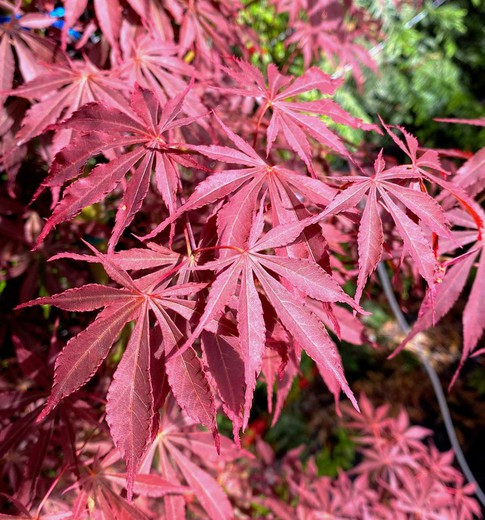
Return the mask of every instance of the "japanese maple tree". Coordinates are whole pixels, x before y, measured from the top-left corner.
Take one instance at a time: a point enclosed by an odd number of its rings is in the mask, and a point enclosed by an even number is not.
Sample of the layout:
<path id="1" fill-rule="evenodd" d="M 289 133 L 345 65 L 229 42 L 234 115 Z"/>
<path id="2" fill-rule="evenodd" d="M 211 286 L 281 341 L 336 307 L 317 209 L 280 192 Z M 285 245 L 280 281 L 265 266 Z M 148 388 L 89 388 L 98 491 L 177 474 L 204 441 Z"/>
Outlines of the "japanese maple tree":
<path id="1" fill-rule="evenodd" d="M 227 519 L 244 514 L 239 495 L 224 484 L 223 469 L 255 462 L 240 444 L 248 427 L 258 381 L 267 383 L 268 409 L 277 421 L 304 354 L 311 359 L 338 407 L 341 392 L 354 408 L 344 407 L 353 427 L 360 428 L 363 462 L 336 481 L 318 477 L 314 466 L 284 461 L 289 474 L 287 500 L 263 485 L 266 500 L 254 500 L 280 518 L 311 518 L 331 513 L 343 518 L 385 518 L 390 511 L 427 518 L 470 518 L 480 510 L 461 474 L 450 466 L 451 456 L 423 447 L 428 430 L 410 426 L 405 413 L 389 419 L 386 407 L 375 410 L 365 397 L 358 404 L 339 355 L 346 343 L 369 344 L 363 319 L 378 264 L 384 261 L 396 280 L 410 280 L 411 292 L 422 303 L 418 317 L 400 348 L 444 317 L 474 275 L 463 317 L 464 343 L 461 364 L 484 349 L 477 347 L 485 329 L 478 310 L 485 293 L 484 214 L 479 202 L 485 186 L 482 149 L 459 168 L 424 147 L 406 129 L 356 117 L 333 99 L 345 80 L 339 73 L 350 67 L 359 85 L 365 80 L 361 68 L 377 69 L 367 47 L 383 34 L 364 9 L 347 0 L 273 1 L 266 7 L 286 20 L 285 61 L 272 62 L 259 34 L 243 22 L 244 3 L 237 0 L 125 0 L 0 2 L 0 99 L 0 158 L 6 181 L 0 196 L 1 261 L 9 280 L 23 280 L 8 324 L 0 332 L 14 347 L 8 375 L 0 386 L 0 457 L 5 461 L 0 492 L 12 504 L 5 518 L 193 518 Z M 398 150 L 393 156 L 370 143 L 377 135 Z M 218 432 L 225 415 L 232 423 L 233 441 Z M 35 333 L 23 332 L 21 319 L 36 321 Z M 261 441 L 256 456 L 273 458 Z M 24 166 L 34 177 L 26 190 Z"/>

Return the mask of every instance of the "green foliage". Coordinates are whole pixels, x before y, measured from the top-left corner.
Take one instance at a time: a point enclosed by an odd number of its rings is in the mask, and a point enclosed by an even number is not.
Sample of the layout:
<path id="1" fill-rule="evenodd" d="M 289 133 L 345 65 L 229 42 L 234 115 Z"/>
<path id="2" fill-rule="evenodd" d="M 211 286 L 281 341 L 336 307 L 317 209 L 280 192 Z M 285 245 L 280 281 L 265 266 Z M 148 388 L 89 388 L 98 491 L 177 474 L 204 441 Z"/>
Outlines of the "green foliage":
<path id="1" fill-rule="evenodd" d="M 384 31 L 387 35 L 384 48 L 376 57 L 380 71 L 379 77 L 367 72 L 363 91 L 358 91 L 350 80 L 336 98 L 346 108 L 354 107 L 354 113 L 365 112 L 370 115 L 378 113 L 389 124 L 404 125 L 428 146 L 451 147 L 476 150 L 485 137 L 485 132 L 476 128 L 450 125 L 434 122 L 433 118 L 441 117 L 474 118 L 484 115 L 485 111 L 473 88 L 477 68 L 482 68 L 485 63 L 484 45 L 475 42 L 485 42 L 485 30 L 470 15 L 471 5 L 467 2 L 454 2 L 435 7 L 427 3 L 417 18 L 416 11 L 405 5 L 400 11 L 392 10 L 389 5 L 379 11 L 374 4 L 382 2 L 369 1 L 360 2 L 373 13 L 381 17 Z M 468 42 L 471 37 L 473 41 L 473 52 L 464 52 L 462 42 Z M 360 106 L 360 112 L 355 112 L 356 106 Z"/>
<path id="2" fill-rule="evenodd" d="M 482 397 L 485 396 L 485 367 L 482 365 L 478 365 L 472 370 L 469 376 L 469 383 L 472 388 L 476 391 L 478 395 Z"/>
<path id="3" fill-rule="evenodd" d="M 276 14 L 275 6 L 270 4 L 265 0 L 245 0 L 246 8 L 240 12 L 240 23 L 245 25 L 259 35 L 259 49 L 254 49 L 252 56 L 252 64 L 259 67 L 265 67 L 270 63 L 283 64 L 287 58 L 287 51 L 284 45 L 285 34 L 288 26 L 288 16 L 286 13 L 282 14 Z"/>
<path id="4" fill-rule="evenodd" d="M 316 454 L 315 460 L 317 465 L 319 477 L 324 475 L 332 477 L 336 477 L 340 470 L 349 470 L 353 465 L 356 451 L 355 444 L 352 440 L 347 430 L 342 427 L 334 431 L 335 439 L 335 445 L 331 448 L 326 446 Z"/>
<path id="5" fill-rule="evenodd" d="M 285 409 L 278 421 L 266 434 L 265 439 L 274 449 L 278 456 L 308 442 L 308 423 L 307 419 L 303 414 L 301 410 L 301 402 L 293 402 L 289 406 L 285 406 Z"/>

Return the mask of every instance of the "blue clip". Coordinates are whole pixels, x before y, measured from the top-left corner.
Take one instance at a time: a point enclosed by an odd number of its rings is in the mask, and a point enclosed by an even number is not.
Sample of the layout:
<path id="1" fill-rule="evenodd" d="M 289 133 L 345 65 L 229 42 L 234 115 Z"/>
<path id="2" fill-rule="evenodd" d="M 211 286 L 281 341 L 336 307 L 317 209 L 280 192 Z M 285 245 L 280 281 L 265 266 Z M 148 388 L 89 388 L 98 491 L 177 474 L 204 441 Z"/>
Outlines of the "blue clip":
<path id="1" fill-rule="evenodd" d="M 62 7 L 58 7 L 49 12 L 49 16 L 53 17 L 54 18 L 61 18 L 65 16 L 65 9 Z"/>

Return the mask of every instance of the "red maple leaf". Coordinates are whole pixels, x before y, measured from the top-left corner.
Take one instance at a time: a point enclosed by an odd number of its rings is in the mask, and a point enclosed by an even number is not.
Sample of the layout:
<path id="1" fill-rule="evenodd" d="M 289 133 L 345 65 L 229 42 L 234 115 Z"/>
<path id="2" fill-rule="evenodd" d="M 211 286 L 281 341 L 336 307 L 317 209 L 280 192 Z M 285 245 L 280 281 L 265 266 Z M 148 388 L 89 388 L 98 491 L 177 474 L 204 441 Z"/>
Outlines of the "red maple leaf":
<path id="1" fill-rule="evenodd" d="M 169 398 L 162 409 L 159 429 L 146 454 L 140 469 L 140 473 L 149 473 L 155 461 L 155 468 L 165 480 L 177 485 L 183 480 L 187 483 L 209 518 L 220 520 L 224 520 L 232 517 L 232 507 L 225 493 L 214 477 L 216 464 L 229 461 L 248 453 L 237 448 L 231 440 L 221 437 L 220 454 L 215 450 L 212 433 L 201 431 L 189 417 L 178 409 L 174 400 Z M 165 515 L 166 520 L 177 520 L 185 517 L 186 503 L 182 497 L 172 495 L 164 497 Z"/>
<path id="2" fill-rule="evenodd" d="M 450 385 L 453 385 L 466 359 L 472 354 L 484 332 L 485 328 L 485 320 L 481 319 L 482 313 L 481 304 L 485 297 L 485 261 L 483 232 L 485 225 L 485 215 L 477 204 L 474 209 L 480 214 L 483 222 L 481 227 L 477 228 L 475 220 L 464 210 L 457 208 L 450 210 L 447 215 L 451 222 L 462 229 L 453 232 L 453 239 L 441 244 L 442 255 L 448 253 L 459 247 L 467 247 L 468 251 L 456 258 L 450 263 L 436 294 L 433 306 L 429 297 L 423 299 L 418 318 L 396 352 L 398 352 L 419 333 L 435 325 L 449 312 L 463 291 L 470 272 L 476 265 L 477 269 L 476 276 L 463 313 L 463 350 L 459 367 Z M 472 355 L 477 355 L 484 352 L 484 349 L 480 349 Z"/>
<path id="3" fill-rule="evenodd" d="M 310 215 L 302 206 L 301 200 L 303 195 L 308 203 L 315 205 L 326 206 L 334 196 L 335 190 L 320 180 L 303 175 L 278 165 L 274 165 L 260 157 L 252 147 L 227 127 L 216 115 L 216 119 L 226 135 L 237 148 L 212 145 L 187 146 L 187 148 L 215 160 L 239 165 L 244 167 L 239 169 L 224 170 L 211 175 L 204 181 L 197 185 L 194 191 L 187 201 L 143 239 L 152 238 L 161 232 L 164 228 L 186 212 L 195 210 L 207 205 L 229 198 L 218 214 L 218 230 L 220 242 L 226 245 L 236 244 L 240 245 L 248 240 L 253 215 L 256 211 L 260 200 L 269 200 L 274 225 L 298 221 Z"/>
<path id="4" fill-rule="evenodd" d="M 355 299 L 359 301 L 368 277 L 372 274 L 381 258 L 383 250 L 384 236 L 380 212 L 381 206 L 391 215 L 399 235 L 403 239 L 404 251 L 409 253 L 416 264 L 419 271 L 433 291 L 441 273 L 439 264 L 434 253 L 432 242 L 423 230 L 423 226 L 440 236 L 448 237 L 450 233 L 444 211 L 434 199 L 425 192 L 421 191 L 418 182 L 421 177 L 420 172 L 404 166 L 394 167 L 386 170 L 382 152 L 374 164 L 375 172 L 371 177 L 360 175 L 349 177 L 335 177 L 335 181 L 348 183 L 347 187 L 340 192 L 320 215 L 308 221 L 312 223 L 317 222 L 331 215 L 356 207 L 367 194 L 358 232 L 359 269 Z M 420 221 L 420 226 L 402 210 L 402 206 Z M 403 180 L 409 186 L 402 186 Z"/>
<path id="5" fill-rule="evenodd" d="M 88 104 L 76 112 L 63 126 L 83 134 L 55 157 L 50 174 L 42 186 L 60 186 L 69 180 L 78 176 L 88 159 L 99 153 L 130 146 L 130 150 L 122 153 L 106 164 L 100 164 L 91 171 L 89 175 L 75 181 L 66 188 L 63 198 L 55 207 L 38 238 L 37 246 L 54 226 L 73 217 L 85 207 L 103 199 L 108 193 L 115 189 L 122 179 L 134 168 L 117 211 L 116 222 L 109 243 L 110 251 L 114 248 L 125 228 L 129 225 L 140 208 L 149 188 L 152 172 L 155 172 L 155 183 L 169 212 L 173 213 L 176 207 L 176 195 L 180 184 L 178 164 L 194 166 L 194 162 L 184 157 L 179 145 L 171 145 L 170 138 L 173 131 L 192 122 L 195 118 L 177 118 L 181 111 L 187 90 L 168 101 L 162 109 L 156 96 L 150 91 L 137 87 L 131 98 L 131 109 L 127 107 L 124 111 L 101 104 Z"/>
<path id="6" fill-rule="evenodd" d="M 185 351 L 211 322 L 219 317 L 237 292 L 237 326 L 244 369 L 246 386 L 243 427 L 247 425 L 256 379 L 261 369 L 265 345 L 266 329 L 261 298 L 257 287 L 261 288 L 281 324 L 316 363 L 333 393 L 338 395 L 341 388 L 355 405 L 354 397 L 345 379 L 338 352 L 320 320 L 305 306 L 305 296 L 323 302 L 344 302 L 356 309 L 362 310 L 343 291 L 336 281 L 315 263 L 307 259 L 285 257 L 267 254 L 265 250 L 276 249 L 296 240 L 301 232 L 301 223 L 277 226 L 260 238 L 264 225 L 262 206 L 253 223 L 248 242 L 239 245 L 217 246 L 228 249 L 228 255 L 219 260 L 203 265 L 197 269 L 216 269 L 218 273 L 211 287 L 202 316 L 186 343 L 182 346 L 177 355 Z M 288 289 L 284 284 L 289 284 L 294 290 Z"/>
<path id="7" fill-rule="evenodd" d="M 127 89 L 126 85 L 107 71 L 102 71 L 88 60 L 69 61 L 66 65 L 46 65 L 44 71 L 34 79 L 13 90 L 8 94 L 38 101 L 29 110 L 23 120 L 21 128 L 16 137 L 20 145 L 39 135 L 49 126 L 69 117 L 84 104 L 97 101 L 105 103 L 122 110 L 128 105 L 123 94 Z M 68 145 L 69 139 L 64 137 L 63 143 Z"/>
<path id="8" fill-rule="evenodd" d="M 112 255 L 103 255 L 90 247 L 111 278 L 121 285 L 121 289 L 95 284 L 90 284 L 48 297 L 44 297 L 22 304 L 19 308 L 42 304 L 54 305 L 66 311 L 84 312 L 102 308 L 95 321 L 76 336 L 70 339 L 56 360 L 53 387 L 45 407 L 38 419 L 40 421 L 53 410 L 62 399 L 72 394 L 92 378 L 126 323 L 135 320 L 135 325 L 122 359 L 116 371 L 108 393 L 107 420 L 114 441 L 127 463 L 128 491 L 131 495 L 138 463 L 146 448 L 150 436 L 154 414 L 154 403 L 156 398 L 151 377 L 150 367 L 164 352 L 168 354 L 183 336 L 170 314 L 174 312 L 186 319 L 191 317 L 193 305 L 183 298 L 201 290 L 206 285 L 191 283 L 170 286 L 173 274 L 181 268 L 182 263 L 173 271 L 172 257 L 161 254 L 158 260 L 170 266 L 147 275 L 134 279 L 111 259 Z M 215 431 L 214 407 L 208 383 L 204 379 L 198 359 L 190 350 L 166 364 L 169 382 L 174 388 L 174 393 L 183 407 L 187 409 L 204 425 Z M 199 413 L 200 407 L 192 406 L 193 401 L 200 402 L 201 394 L 205 394 L 205 408 Z M 158 328 L 150 329 L 149 312 L 154 314 Z M 206 388 L 193 390 L 190 385 L 195 383 Z M 151 337 L 159 339 L 154 345 Z M 152 258 L 157 252 L 151 251 Z M 138 269 L 141 261 L 138 257 Z"/>
<path id="9" fill-rule="evenodd" d="M 318 117 L 307 115 L 309 113 L 324 115 L 336 122 L 355 128 L 370 130 L 376 130 L 375 125 L 369 125 L 352 116 L 333 101 L 327 98 L 316 101 L 293 101 L 289 99 L 316 89 L 326 96 L 332 95 L 342 82 L 335 80 L 316 67 L 311 67 L 298 77 L 286 76 L 280 73 L 274 64 L 270 64 L 267 69 L 268 85 L 260 71 L 246 61 L 235 61 L 239 69 L 226 69 L 227 73 L 240 85 L 246 85 L 246 88 L 223 88 L 223 91 L 262 99 L 258 122 L 260 121 L 268 110 L 272 111 L 271 118 L 266 131 L 267 142 L 266 151 L 269 152 L 278 135 L 282 133 L 289 146 L 305 163 L 310 171 L 314 171 L 311 163 L 312 151 L 307 135 L 343 156 L 351 158 L 339 137 Z"/>

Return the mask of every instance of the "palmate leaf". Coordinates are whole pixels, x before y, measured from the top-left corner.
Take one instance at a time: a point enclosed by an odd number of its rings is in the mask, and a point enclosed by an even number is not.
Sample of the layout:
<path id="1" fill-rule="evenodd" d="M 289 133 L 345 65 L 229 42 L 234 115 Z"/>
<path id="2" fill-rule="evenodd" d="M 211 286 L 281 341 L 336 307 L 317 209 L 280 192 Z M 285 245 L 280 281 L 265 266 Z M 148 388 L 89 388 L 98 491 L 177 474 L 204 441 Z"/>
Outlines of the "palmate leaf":
<path id="1" fill-rule="evenodd" d="M 46 65 L 46 70 L 34 79 L 13 90 L 9 91 L 9 95 L 13 95 L 37 101 L 30 109 L 23 120 L 21 128 L 16 137 L 20 145 L 39 135 L 50 125 L 69 117 L 84 104 L 99 101 L 123 110 L 127 103 L 125 96 L 127 89 L 126 85 L 120 80 L 99 69 L 93 63 L 87 61 L 70 61 L 65 65 Z"/>
<path id="2" fill-rule="evenodd" d="M 121 493 L 122 489 L 126 487 L 127 475 L 116 470 L 116 464 L 120 458 L 120 451 L 112 450 L 102 457 L 96 456 L 90 466 L 83 467 L 83 471 L 75 486 L 80 489 L 72 511 L 72 518 L 84 518 L 92 508 L 92 502 L 96 503 L 96 509 L 107 518 L 126 518 L 144 520 L 148 518 L 144 511 L 131 503 Z M 190 493 L 190 488 L 176 484 L 155 474 L 147 474 L 141 473 L 136 476 L 133 485 L 133 493 L 145 497 L 166 497 L 167 495 L 180 496 Z"/>
<path id="3" fill-rule="evenodd" d="M 473 218 L 463 210 L 456 208 L 447 213 L 451 222 L 464 229 L 453 233 L 454 242 L 450 241 L 449 246 L 442 250 L 444 254 L 458 247 L 469 247 L 468 252 L 457 258 L 447 270 L 439 287 L 434 302 L 430 302 L 429 297 L 425 298 L 422 303 L 417 320 L 406 337 L 401 343 L 396 353 L 406 346 L 416 335 L 438 323 L 451 309 L 463 291 L 471 270 L 477 264 L 477 269 L 473 285 L 463 312 L 463 350 L 460 365 L 453 379 L 452 384 L 454 383 L 465 361 L 474 351 L 485 330 L 485 322 L 482 318 L 483 313 L 481 306 L 485 297 L 485 261 L 483 232 L 485 225 L 485 216 L 480 208 L 476 207 L 476 211 L 481 215 L 483 224 L 478 230 Z"/>
<path id="4" fill-rule="evenodd" d="M 135 167 L 134 173 L 127 183 L 123 198 L 118 208 L 115 225 L 108 247 L 113 250 L 123 231 L 131 222 L 140 208 L 149 188 L 152 171 L 156 185 L 169 212 L 173 213 L 176 207 L 176 195 L 180 184 L 178 164 L 195 165 L 193 161 L 183 157 L 177 146 L 170 143 L 170 137 L 173 130 L 191 123 L 195 118 L 178 118 L 188 89 L 166 103 L 162 110 L 156 96 L 151 92 L 136 86 L 131 98 L 131 107 L 123 111 L 101 104 L 87 104 L 79 110 L 62 126 L 83 134 L 82 138 L 76 139 L 55 157 L 49 176 L 42 186 L 62 186 L 66 181 L 78 176 L 87 160 L 99 153 L 128 146 L 132 149 L 104 164 L 100 164 L 91 171 L 89 175 L 76 180 L 66 188 L 63 198 L 55 207 L 36 242 L 37 247 L 51 230 L 60 223 L 70 219 L 86 207 L 101 200 L 118 186 L 121 180 Z"/>
<path id="5" fill-rule="evenodd" d="M 481 227 L 482 223 L 481 217 L 478 212 L 474 209 L 475 203 L 474 201 L 461 186 L 459 182 L 450 182 L 441 177 L 450 174 L 442 166 L 440 161 L 438 152 L 435 150 L 427 150 L 423 153 L 417 154 L 420 150 L 418 140 L 403 128 L 399 126 L 387 126 L 381 119 L 381 123 L 387 133 L 393 140 L 398 147 L 408 156 L 411 161 L 411 165 L 400 165 L 389 170 L 390 172 L 395 171 L 396 174 L 400 172 L 406 174 L 406 169 L 411 170 L 412 174 L 421 180 L 426 180 L 441 187 L 465 209 L 471 216 L 474 220 L 477 227 Z M 393 127 L 397 129 L 404 135 L 405 142 L 392 131 Z M 440 175 L 433 173 L 437 171 Z"/>
<path id="6" fill-rule="evenodd" d="M 260 296 L 255 281 L 261 286 L 279 321 L 293 338 L 317 364 L 329 383 L 332 391 L 338 395 L 341 389 L 355 405 L 355 400 L 344 376 L 338 352 L 322 323 L 305 305 L 305 295 L 321 302 L 343 302 L 358 310 L 362 311 L 330 275 L 309 259 L 283 257 L 267 254 L 264 250 L 280 248 L 297 239 L 301 232 L 302 224 L 277 226 L 260 238 L 263 227 L 263 214 L 262 207 L 253 223 L 248 245 L 229 246 L 229 254 L 220 259 L 197 268 L 219 270 L 206 301 L 204 311 L 196 327 L 177 355 L 189 348 L 213 319 L 218 319 L 232 298 L 237 294 L 237 325 L 240 346 L 239 350 L 244 366 L 246 391 L 242 426 L 246 428 L 257 376 L 261 369 L 265 345 L 266 328 Z M 297 289 L 293 292 L 286 288 L 284 282 Z M 276 274 L 284 283 L 277 279 Z"/>
<path id="7" fill-rule="evenodd" d="M 326 206 L 334 196 L 336 192 L 334 188 L 317 179 L 302 175 L 281 166 L 271 164 L 259 156 L 253 148 L 224 124 L 216 114 L 215 117 L 224 133 L 236 148 L 231 148 L 224 146 L 186 146 L 190 149 L 214 160 L 243 166 L 239 169 L 224 170 L 211 175 L 198 185 L 190 197 L 168 218 L 142 239 L 153 238 L 186 212 L 193 211 L 209 204 L 215 203 L 229 196 L 230 198 L 219 213 L 218 218 L 219 241 L 227 245 L 236 244 L 241 246 L 241 241 L 248 238 L 253 214 L 257 210 L 259 197 L 265 193 L 270 203 L 275 224 L 284 221 L 301 220 L 298 209 L 303 195 L 305 202 L 319 206 Z"/>
<path id="8" fill-rule="evenodd" d="M 221 2 L 216 5 L 210 0 L 198 0 L 194 3 L 190 0 L 170 0 L 163 5 L 179 26 L 180 31 L 178 40 L 179 56 L 183 56 L 190 49 L 194 50 L 197 62 L 201 59 L 207 68 L 212 67 L 224 56 L 230 56 L 232 52 L 232 45 L 244 51 L 243 35 L 238 23 L 234 23 L 238 17 L 242 7 L 240 0 L 232 0 L 228 2 Z"/>
<path id="9" fill-rule="evenodd" d="M 126 80 L 132 88 L 137 84 L 144 88 L 152 90 L 163 105 L 169 100 L 187 89 L 187 81 L 183 78 L 197 78 L 201 75 L 195 72 L 195 68 L 187 63 L 177 56 L 179 49 L 175 44 L 156 38 L 151 34 L 147 34 L 144 30 L 137 32 L 132 45 L 125 49 L 123 57 L 123 62 L 120 66 L 119 71 L 120 77 Z M 202 114 L 206 111 L 195 91 L 191 90 L 187 93 L 186 104 L 192 112 Z"/>
<path id="10" fill-rule="evenodd" d="M 289 38 L 285 38 L 285 46 L 289 47 L 295 45 L 300 49 L 303 56 L 305 68 L 309 68 L 312 61 L 320 62 L 323 53 L 333 66 L 338 65 L 340 70 L 350 69 L 359 86 L 361 86 L 364 80 L 361 68 L 363 64 L 377 73 L 377 66 L 368 50 L 356 42 L 363 37 L 372 37 L 372 28 L 366 23 L 356 23 L 353 30 L 341 23 L 341 19 L 348 17 L 357 20 L 366 15 L 365 11 L 360 11 L 354 4 L 337 2 L 332 4 L 330 8 L 327 0 L 316 0 L 312 2 L 303 1 L 305 17 L 297 20 L 294 25 L 294 31 Z M 292 10 L 295 16 L 300 13 L 292 4 L 300 4 L 300 1 L 290 2 L 291 7 L 286 4 L 287 0 L 277 2 L 279 10 Z"/>
<path id="11" fill-rule="evenodd" d="M 335 177 L 336 181 L 349 183 L 347 187 L 338 194 L 321 214 L 308 220 L 312 224 L 329 216 L 357 207 L 365 197 L 365 205 L 360 222 L 358 235 L 359 271 L 355 299 L 359 301 L 368 277 L 372 274 L 381 258 L 383 250 L 384 237 L 380 212 L 381 207 L 385 208 L 394 221 L 398 234 L 403 241 L 405 252 L 409 253 L 416 264 L 420 274 L 425 279 L 433 294 L 440 279 L 440 267 L 433 250 L 433 244 L 424 231 L 422 225 L 440 237 L 450 237 L 450 230 L 444 210 L 433 198 L 412 185 L 421 180 L 420 169 L 414 170 L 406 166 L 394 167 L 387 170 L 381 152 L 374 166 L 375 172 L 373 176 Z M 420 226 L 408 216 L 402 207 L 420 220 Z M 408 186 L 401 186 L 402 181 L 407 181 Z"/>
<path id="12" fill-rule="evenodd" d="M 318 117 L 306 115 L 308 112 L 329 117 L 336 122 L 355 128 L 361 128 L 367 130 L 377 130 L 376 125 L 368 125 L 351 115 L 330 99 L 322 99 L 318 101 L 300 102 L 288 100 L 304 93 L 317 89 L 324 95 L 333 95 L 336 89 L 340 86 L 340 82 L 332 79 L 320 69 L 313 67 L 307 70 L 300 77 L 286 76 L 280 73 L 274 64 L 270 64 L 267 71 L 268 85 L 259 70 L 247 62 L 236 60 L 237 68 L 225 70 L 233 78 L 238 85 L 245 85 L 245 88 L 224 88 L 223 91 L 263 99 L 259 117 L 261 120 L 267 110 L 271 109 L 272 113 L 266 132 L 268 154 L 278 135 L 283 134 L 289 146 L 305 163 L 310 171 L 313 171 L 311 160 L 311 147 L 307 136 L 311 137 L 323 145 L 345 157 L 350 158 L 349 154 L 339 137 L 329 129 L 325 123 Z"/>
<path id="13" fill-rule="evenodd" d="M 127 464 L 127 483 L 128 497 L 132 496 L 137 468 L 149 440 L 154 419 L 154 383 L 151 379 L 150 365 L 154 360 L 150 345 L 151 335 L 161 331 L 161 343 L 154 354 L 159 357 L 170 353 L 176 344 L 183 336 L 170 314 L 175 313 L 187 320 L 191 318 L 193 306 L 185 297 L 192 295 L 203 288 L 205 284 L 190 283 L 170 285 L 174 280 L 174 274 L 183 267 L 181 263 L 174 269 L 163 269 L 135 279 L 115 264 L 120 261 L 119 254 L 103 255 L 90 247 L 111 278 L 121 285 L 121 289 L 91 284 L 49 297 L 43 297 L 18 306 L 22 308 L 39 304 L 56 306 L 63 310 L 84 312 L 102 308 L 94 322 L 76 336 L 70 339 L 56 360 L 52 391 L 44 408 L 37 420 L 41 421 L 58 405 L 61 400 L 79 389 L 93 377 L 126 323 L 135 319 L 135 325 L 124 354 L 115 374 L 107 396 L 107 419 L 113 440 Z M 166 368 L 169 382 L 181 406 L 198 421 L 215 431 L 215 409 L 211 391 L 203 373 L 199 359 L 190 350 L 166 363 Z M 150 262 L 144 266 L 138 252 L 136 262 L 137 269 L 152 266 L 153 251 L 149 256 Z M 150 329 L 150 316 L 153 312 L 159 328 Z M 177 255 L 171 258 L 172 264 L 177 261 Z"/>
<path id="14" fill-rule="evenodd" d="M 65 56 L 57 51 L 56 42 L 33 32 L 32 30 L 48 27 L 54 23 L 55 19 L 46 14 L 35 13 L 23 14 L 19 2 L 11 3 L 3 0 L 1 9 L 8 12 L 9 21 L 0 23 L 0 69 L 2 73 L 0 81 L 1 90 L 12 88 L 15 70 L 14 61 L 14 50 L 17 57 L 19 70 L 24 80 L 29 81 L 45 71 L 45 64 L 56 62 L 61 63 L 65 62 Z"/>
<path id="15" fill-rule="evenodd" d="M 216 415 L 219 405 L 232 421 L 235 441 L 248 422 L 256 381 L 261 371 L 267 383 L 269 404 L 276 422 L 306 350 L 336 400 L 343 390 L 355 405 L 336 346 L 328 333 L 359 345 L 365 342 L 358 301 L 386 246 L 392 259 L 408 255 L 429 284 L 436 282 L 434 301 L 428 295 L 418 326 L 444 314 L 466 283 L 469 271 L 477 275 L 464 316 L 465 348 L 474 353 L 483 330 L 479 308 L 485 292 L 482 227 L 449 238 L 447 218 L 458 225 L 430 196 L 439 187 L 452 193 L 478 225 L 479 214 L 465 195 L 481 190 L 481 155 L 448 181 L 435 152 L 420 150 L 414 137 L 385 126 L 397 146 L 410 158 L 410 165 L 389 168 L 378 159 L 374 176 L 340 177 L 334 166 L 345 162 L 353 174 L 366 168 L 372 149 L 363 145 L 353 158 L 333 126 L 371 128 L 349 114 L 330 99 L 340 84 L 309 63 L 324 51 L 353 66 L 368 59 L 354 43 L 354 36 L 372 34 L 376 25 L 348 0 L 272 0 L 263 8 L 237 0 L 65 0 L 61 2 L 0 0 L 0 7 L 13 15 L 0 18 L 0 96 L 22 80 L 15 92 L 33 103 L 23 120 L 22 99 L 10 100 L 0 115 L 3 161 L 10 183 L 10 194 L 25 196 L 22 180 L 14 187 L 14 175 L 24 156 L 14 142 L 23 143 L 34 175 L 42 174 L 44 164 L 53 164 L 41 187 L 52 192 L 52 214 L 36 245 L 61 222 L 70 221 L 58 235 L 58 242 L 83 233 L 102 243 L 113 203 L 117 209 L 107 254 L 83 255 L 71 252 L 57 257 L 90 262 L 76 277 L 80 285 L 102 265 L 113 283 L 107 287 L 94 283 L 55 294 L 55 270 L 39 281 L 51 295 L 26 304 L 54 305 L 66 312 L 93 312 L 93 318 L 81 333 L 75 316 L 50 314 L 63 328 L 40 336 L 39 350 L 48 351 L 48 366 L 14 341 L 17 360 L 1 389 L 0 459 L 6 463 L 0 487 L 26 505 L 18 510 L 26 517 L 168 518 L 228 518 L 266 513 L 258 507 L 269 505 L 277 517 L 375 514 L 369 506 L 381 497 L 374 489 L 348 477 L 318 479 L 315 464 L 308 465 L 313 482 L 307 486 L 295 452 L 281 465 L 257 437 L 256 487 L 249 480 L 248 456 L 217 435 Z M 37 269 L 26 270 L 27 250 L 39 232 L 46 199 L 20 214 L 3 196 L 0 227 L 10 236 L 7 244 L 1 246 L 0 289 L 10 294 L 10 274 L 19 278 L 20 295 L 38 291 Z M 433 489 L 408 476 L 405 493 L 393 494 L 397 479 L 385 480 L 384 503 L 376 504 L 376 515 L 385 517 L 388 509 L 416 512 L 412 499 L 426 506 L 426 492 L 439 500 Z M 396 444 L 411 447 L 420 434 L 401 422 L 387 462 L 384 452 L 369 462 L 392 466 L 394 454 L 401 466 L 417 468 L 407 453 L 396 453 Z M 131 244 L 128 232 L 137 215 L 137 232 L 153 236 L 170 225 L 169 248 L 153 243 L 114 253 L 123 233 L 123 246 Z M 438 253 L 453 239 L 471 248 L 443 274 Z M 262 75 L 255 67 L 274 59 L 291 72 L 305 66 L 300 79 L 269 65 Z M 80 211 L 108 197 L 95 218 L 73 219 Z M 273 35 L 254 35 L 244 23 L 257 27 L 262 14 Z M 216 110 L 223 122 L 193 124 L 204 113 Z M 448 489 L 447 500 L 458 504 L 465 494 L 457 480 L 456 489 Z M 340 287 L 355 275 L 358 288 L 353 300 Z M 291 18 L 268 19 L 275 4 Z M 55 6 L 66 11 L 52 24 L 52 13 L 40 13 Z M 95 377 L 115 343 L 118 351 Z M 60 351 L 64 326 L 71 338 Z M 151 234 L 160 210 L 165 221 Z M 451 197 L 434 199 L 447 209 Z M 18 226 L 13 220 L 17 213 L 27 222 Z M 56 245 L 51 240 L 41 246 L 47 252 Z M 100 423 L 106 417 L 112 440 Z M 0 324 L 0 338 L 12 326 Z M 199 82 L 198 89 L 187 86 L 190 78 Z M 39 424 L 33 424 L 47 399 Z M 477 246 L 466 242 L 478 233 Z M 236 53 L 248 61 L 233 62 Z M 420 283 L 410 294 L 421 295 Z M 127 463 L 120 474 L 120 457 Z M 282 467 L 284 478 L 273 471 Z"/>
<path id="16" fill-rule="evenodd" d="M 213 476 L 216 465 L 222 461 L 228 462 L 244 455 L 251 456 L 246 452 L 239 449 L 227 437 L 221 437 L 220 454 L 215 450 L 212 433 L 200 431 L 187 415 L 180 411 L 173 399 L 168 398 L 161 412 L 161 421 L 158 433 L 146 453 L 141 468 L 142 473 L 150 471 L 153 464 L 164 480 L 179 485 L 182 480 L 186 482 L 205 511 L 209 518 L 225 520 L 233 517 L 232 507 L 225 493 Z M 166 496 L 164 500 L 165 509 L 164 513 L 167 520 L 177 520 L 185 517 L 185 510 L 186 504 L 175 496 Z M 154 456 L 158 451 L 158 457 Z"/>

